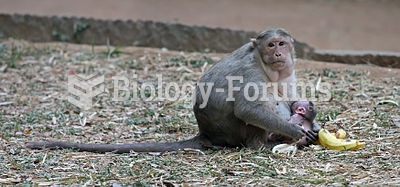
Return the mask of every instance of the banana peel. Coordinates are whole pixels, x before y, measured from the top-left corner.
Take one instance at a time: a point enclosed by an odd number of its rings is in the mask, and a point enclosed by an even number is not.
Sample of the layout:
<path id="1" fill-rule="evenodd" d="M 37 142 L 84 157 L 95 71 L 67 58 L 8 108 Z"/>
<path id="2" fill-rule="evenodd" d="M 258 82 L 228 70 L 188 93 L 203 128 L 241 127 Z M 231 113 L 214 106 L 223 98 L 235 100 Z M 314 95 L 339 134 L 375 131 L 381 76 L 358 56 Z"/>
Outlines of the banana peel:
<path id="1" fill-rule="evenodd" d="M 276 154 L 281 153 L 290 155 L 291 154 L 295 154 L 297 150 L 297 146 L 296 145 L 284 144 L 280 144 L 275 146 L 274 146 L 272 150 L 272 153 Z"/>
<path id="2" fill-rule="evenodd" d="M 321 129 L 318 134 L 318 139 L 317 143 L 318 143 L 327 148 L 333 150 L 355 150 L 365 146 L 365 142 L 363 142 L 356 140 L 346 140 L 344 139 L 347 135 L 345 131 L 341 129 L 342 130 L 338 133 L 331 133 L 327 130 L 325 129 Z"/>

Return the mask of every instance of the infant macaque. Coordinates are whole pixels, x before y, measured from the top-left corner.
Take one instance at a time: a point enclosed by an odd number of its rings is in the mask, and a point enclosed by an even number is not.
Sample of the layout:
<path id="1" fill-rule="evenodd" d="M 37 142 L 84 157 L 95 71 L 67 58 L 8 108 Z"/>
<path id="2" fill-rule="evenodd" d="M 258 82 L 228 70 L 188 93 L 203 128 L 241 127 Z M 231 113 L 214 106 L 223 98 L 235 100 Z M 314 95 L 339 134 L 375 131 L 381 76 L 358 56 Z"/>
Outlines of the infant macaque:
<path id="1" fill-rule="evenodd" d="M 290 124 L 303 126 L 301 127 L 306 130 L 311 130 L 313 127 L 313 123 L 314 119 L 316 116 L 317 112 L 314 108 L 314 104 L 312 102 L 308 101 L 298 101 L 293 103 L 291 107 L 292 115 L 289 120 Z M 281 141 L 285 143 L 295 143 L 299 146 L 303 146 L 307 145 L 307 141 L 305 136 L 297 142 L 293 142 L 293 139 L 280 135 L 272 133 L 270 133 L 268 137 L 269 142 L 270 141 Z"/>

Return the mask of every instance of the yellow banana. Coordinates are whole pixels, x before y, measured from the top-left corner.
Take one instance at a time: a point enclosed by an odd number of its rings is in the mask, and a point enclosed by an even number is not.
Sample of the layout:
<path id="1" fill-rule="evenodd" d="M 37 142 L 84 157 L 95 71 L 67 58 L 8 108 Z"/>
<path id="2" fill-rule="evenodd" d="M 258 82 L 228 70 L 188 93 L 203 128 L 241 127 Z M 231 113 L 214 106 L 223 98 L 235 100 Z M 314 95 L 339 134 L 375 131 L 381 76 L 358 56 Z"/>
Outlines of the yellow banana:
<path id="1" fill-rule="evenodd" d="M 346 138 L 347 134 L 346 131 L 342 130 L 344 129 L 340 129 L 338 130 L 334 133 L 331 132 L 331 134 L 335 136 L 335 137 L 339 139 L 343 139 Z"/>
<path id="2" fill-rule="evenodd" d="M 349 149 L 351 150 L 355 150 L 360 148 L 364 146 L 365 146 L 366 143 L 364 142 L 360 142 L 357 140 L 356 139 L 357 143 L 357 146 L 356 146 L 352 148 Z"/>
<path id="3" fill-rule="evenodd" d="M 336 131 L 338 132 L 335 133 L 335 135 L 338 139 L 342 139 L 346 138 L 347 134 L 346 131 L 342 130 L 344 129 L 340 129 Z"/>
<path id="4" fill-rule="evenodd" d="M 336 136 L 325 129 L 321 129 L 318 134 L 319 138 L 318 140 L 320 144 L 329 149 L 336 150 L 353 150 L 358 149 L 364 146 L 365 144 L 365 142 L 360 142 L 357 140 L 350 140 L 338 139 Z"/>

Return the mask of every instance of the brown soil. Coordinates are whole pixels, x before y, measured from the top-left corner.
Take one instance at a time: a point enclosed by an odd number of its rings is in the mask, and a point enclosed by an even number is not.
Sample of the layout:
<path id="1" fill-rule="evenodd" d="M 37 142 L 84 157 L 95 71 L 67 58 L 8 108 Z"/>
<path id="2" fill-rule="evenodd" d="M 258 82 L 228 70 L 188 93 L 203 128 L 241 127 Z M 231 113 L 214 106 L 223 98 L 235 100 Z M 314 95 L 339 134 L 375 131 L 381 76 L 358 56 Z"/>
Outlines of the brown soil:
<path id="1" fill-rule="evenodd" d="M 400 29 L 399 19 L 400 15 L 400 1 L 381 0 L 377 1 L 313 1 L 301 0 L 293 1 L 285 0 L 281 1 L 263 0 L 236 1 L 224 0 L 214 1 L 210 0 L 200 1 L 183 1 L 175 0 L 165 1 L 149 0 L 145 1 L 135 0 L 71 0 L 67 1 L 41 0 L 32 1 L 26 0 L 0 0 L 0 13 L 23 13 L 39 15 L 55 15 L 91 17 L 105 19 L 153 20 L 167 22 L 177 22 L 192 25 L 208 25 L 206 26 L 259 31 L 268 27 L 283 27 L 291 31 L 296 38 L 320 49 L 343 49 L 400 51 L 400 39 L 399 35 Z"/>
<path id="2" fill-rule="evenodd" d="M 159 154 L 128 154 L 124 155 L 84 153 L 78 153 L 72 150 L 30 150 L 25 148 L 25 142 L 49 139 L 96 143 L 102 142 L 110 143 L 183 140 L 193 136 L 198 132 L 192 110 L 183 103 L 175 102 L 153 102 L 111 103 L 107 94 L 98 97 L 93 110 L 81 113 L 66 101 L 67 75 L 75 73 L 102 73 L 109 77 L 115 75 L 127 76 L 136 73 L 139 81 L 150 82 L 155 81 L 155 74 L 160 73 L 169 81 L 197 81 L 203 71 L 202 67 L 209 66 L 225 54 L 183 53 L 144 48 L 121 48 L 121 54 L 110 55 L 114 47 L 61 44 L 36 44 L 5 39 L 0 45 L 3 51 L 0 57 L 0 171 L 0 184 L 13 184 L 32 183 L 36 185 L 117 185 L 121 182 L 125 184 L 164 185 L 178 184 L 205 185 L 234 185 L 319 186 L 348 186 L 377 185 L 394 186 L 399 185 L 400 154 L 399 147 L 400 108 L 394 103 L 399 101 L 400 70 L 366 65 L 349 65 L 301 60 L 296 64 L 299 81 L 315 81 L 319 77 L 332 85 L 333 97 L 331 101 L 318 103 L 318 121 L 331 132 L 343 127 L 349 134 L 349 138 L 367 142 L 364 148 L 354 151 L 317 150 L 309 148 L 298 152 L 293 156 L 275 155 L 264 149 L 232 149 L 201 152 L 190 150 Z M 298 38 L 318 48 L 385 50 L 400 51 L 399 39 L 400 27 L 398 20 L 400 1 L 286 1 L 235 1 L 221 0 L 213 4 L 209 1 L 157 1 L 76 0 L 62 1 L 42 0 L 32 1 L 0 0 L 0 12 L 14 12 L 44 15 L 68 15 L 118 19 L 147 19 L 252 30 L 260 30 L 268 26 L 279 26 L 287 28 Z M 229 6 L 231 11 L 220 11 Z"/>
<path id="3" fill-rule="evenodd" d="M 155 83 L 157 74 L 163 74 L 163 81 L 190 82 L 194 84 L 208 67 L 224 56 L 224 54 L 188 53 L 146 48 L 123 47 L 113 54 L 114 47 L 67 44 L 62 43 L 42 44 L 9 40 L 0 43 L 0 127 L 0 185 L 29 183 L 40 186 L 71 185 L 81 185 L 85 184 L 102 186 L 135 184 L 152 185 L 230 185 L 321 186 L 348 186 L 376 185 L 395 186 L 400 184 L 398 176 L 399 166 L 400 109 L 395 103 L 399 101 L 399 81 L 400 70 L 362 65 L 356 66 L 300 60 L 296 69 L 299 81 L 314 81 L 321 77 L 322 82 L 330 83 L 332 96 L 330 101 L 317 103 L 319 114 L 316 120 L 332 132 L 340 128 L 344 129 L 349 135 L 348 139 L 355 139 L 366 142 L 366 147 L 353 151 L 340 151 L 312 148 L 300 150 L 292 156 L 283 154 L 276 155 L 265 149 L 235 149 L 200 151 L 188 150 L 159 154 L 140 154 L 134 153 L 121 155 L 78 152 L 71 150 L 31 150 L 26 148 L 25 143 L 30 141 L 49 140 L 60 140 L 90 143 L 105 143 L 160 142 L 181 140 L 191 138 L 198 132 L 195 118 L 189 103 L 184 101 L 147 102 L 143 101 L 112 102 L 113 85 L 110 76 L 121 76 L 130 77 L 135 73 L 139 83 Z M 105 75 L 106 93 L 95 98 L 93 108 L 87 111 L 81 111 L 67 101 L 67 76 L 76 73 L 92 73 Z"/>

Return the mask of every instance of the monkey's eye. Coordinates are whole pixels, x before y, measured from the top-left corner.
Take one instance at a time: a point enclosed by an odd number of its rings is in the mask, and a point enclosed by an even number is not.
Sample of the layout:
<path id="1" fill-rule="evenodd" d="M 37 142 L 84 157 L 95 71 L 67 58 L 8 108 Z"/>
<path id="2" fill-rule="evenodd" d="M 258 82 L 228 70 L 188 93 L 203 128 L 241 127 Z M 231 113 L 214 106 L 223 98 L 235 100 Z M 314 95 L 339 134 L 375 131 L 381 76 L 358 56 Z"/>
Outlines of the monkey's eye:
<path id="1" fill-rule="evenodd" d="M 286 44 L 283 42 L 279 42 L 279 46 L 282 46 Z"/>
<path id="2" fill-rule="evenodd" d="M 311 106 L 309 106 L 308 109 L 309 111 L 313 111 L 313 107 Z"/>
<path id="3" fill-rule="evenodd" d="M 274 44 L 272 43 L 268 43 L 268 47 L 274 47 Z"/>

